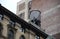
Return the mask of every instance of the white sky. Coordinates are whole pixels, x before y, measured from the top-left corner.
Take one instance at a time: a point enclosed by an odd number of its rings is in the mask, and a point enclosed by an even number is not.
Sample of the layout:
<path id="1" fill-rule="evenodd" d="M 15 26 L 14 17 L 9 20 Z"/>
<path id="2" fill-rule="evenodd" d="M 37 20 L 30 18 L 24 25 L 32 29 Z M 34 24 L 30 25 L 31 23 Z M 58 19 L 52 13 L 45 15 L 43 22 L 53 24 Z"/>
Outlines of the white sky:
<path id="1" fill-rule="evenodd" d="M 22 0 L 0 0 L 1 5 L 5 7 L 9 10 L 16 14 L 17 5 L 17 1 L 18 2 Z"/>

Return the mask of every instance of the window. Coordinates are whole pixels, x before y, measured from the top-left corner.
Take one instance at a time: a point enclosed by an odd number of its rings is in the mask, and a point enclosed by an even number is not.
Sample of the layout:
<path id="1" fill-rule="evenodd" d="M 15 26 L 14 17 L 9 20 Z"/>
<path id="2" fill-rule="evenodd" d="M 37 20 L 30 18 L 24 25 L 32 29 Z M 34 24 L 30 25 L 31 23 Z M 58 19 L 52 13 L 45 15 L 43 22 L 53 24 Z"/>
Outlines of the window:
<path id="1" fill-rule="evenodd" d="M 25 33 L 25 29 L 21 28 L 20 27 L 20 31 Z"/>
<path id="2" fill-rule="evenodd" d="M 21 27 L 22 32 L 24 32 L 26 31 L 22 28 Z"/>
<path id="3" fill-rule="evenodd" d="M 19 16 L 20 18 L 24 19 L 25 15 L 24 17 L 25 13 L 21 13 Z"/>
<path id="4" fill-rule="evenodd" d="M 19 5 L 19 11 L 23 10 L 24 8 L 25 10 L 25 2 Z"/>
<path id="5" fill-rule="evenodd" d="M 40 26 L 40 20 L 35 19 L 35 24 L 39 26 Z"/>
<path id="6" fill-rule="evenodd" d="M 31 8 L 32 2 L 31 0 L 28 4 L 29 11 Z"/>
<path id="7" fill-rule="evenodd" d="M 14 39 L 14 31 L 13 30 L 9 30 L 8 33 L 8 39 Z"/>
<path id="8" fill-rule="evenodd" d="M 2 35 L 2 31 L 3 27 L 2 23 L 0 23 L 0 35 Z"/>
<path id="9" fill-rule="evenodd" d="M 46 39 L 57 39 L 57 38 L 55 38 L 53 36 L 48 36 Z M 58 37 L 57 35 L 56 37 Z M 58 39 L 60 39 L 59 37 Z M 59 36 L 60 37 L 60 36 Z"/>
<path id="10" fill-rule="evenodd" d="M 25 36 L 23 35 L 21 35 L 20 39 L 25 39 Z"/>
<path id="11" fill-rule="evenodd" d="M 28 19 L 30 19 L 30 13 L 31 9 L 32 1 L 29 1 L 28 6 Z"/>
<path id="12" fill-rule="evenodd" d="M 38 36 L 36 36 L 35 39 L 40 39 L 40 37 Z"/>
<path id="13" fill-rule="evenodd" d="M 33 10 L 31 11 L 30 12 L 30 18 L 31 22 L 39 26 L 40 26 L 41 20 L 40 22 L 41 17 L 40 19 L 41 15 L 41 12 L 38 10 Z"/>
<path id="14" fill-rule="evenodd" d="M 0 22 L 2 20 L 3 16 L 3 15 L 0 14 Z"/>
<path id="15" fill-rule="evenodd" d="M 9 21 L 9 25 L 13 27 L 15 27 L 15 23 L 13 21 Z"/>

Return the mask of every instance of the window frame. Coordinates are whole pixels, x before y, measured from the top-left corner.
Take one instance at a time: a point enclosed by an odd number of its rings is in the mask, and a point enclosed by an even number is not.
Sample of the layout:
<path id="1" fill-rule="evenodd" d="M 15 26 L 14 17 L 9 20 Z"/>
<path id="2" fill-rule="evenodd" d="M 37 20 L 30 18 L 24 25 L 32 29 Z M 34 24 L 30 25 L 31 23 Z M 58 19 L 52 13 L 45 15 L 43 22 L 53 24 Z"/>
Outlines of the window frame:
<path id="1" fill-rule="evenodd" d="M 11 39 L 11 38 L 12 37 L 12 39 L 13 39 L 14 39 L 14 31 L 11 29 L 9 29 L 8 32 L 8 39 Z M 12 35 L 11 33 L 10 35 L 11 32 L 12 30 L 13 33 L 13 37 L 11 36 L 11 37 L 9 36 Z"/>
<path id="2" fill-rule="evenodd" d="M 24 12 L 20 14 L 19 13 L 19 17 L 23 19 L 25 18 L 25 12 Z"/>
<path id="3" fill-rule="evenodd" d="M 25 36 L 23 35 L 21 35 L 19 39 L 25 39 Z"/>

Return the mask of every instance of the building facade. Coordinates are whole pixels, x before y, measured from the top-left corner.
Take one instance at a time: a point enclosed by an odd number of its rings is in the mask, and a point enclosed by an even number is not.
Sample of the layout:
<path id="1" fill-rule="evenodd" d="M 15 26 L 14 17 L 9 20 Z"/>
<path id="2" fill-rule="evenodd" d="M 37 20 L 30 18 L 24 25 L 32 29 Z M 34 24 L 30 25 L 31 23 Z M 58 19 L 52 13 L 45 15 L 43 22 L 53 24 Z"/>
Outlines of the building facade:
<path id="1" fill-rule="evenodd" d="M 44 31 L 45 30 L 46 33 L 53 36 L 57 39 L 60 39 L 60 27 L 59 29 L 60 25 L 60 20 L 59 22 L 60 16 L 60 0 L 32 0 L 31 10 L 37 10 L 41 11 L 41 29 L 42 27 Z"/>
<path id="2" fill-rule="evenodd" d="M 18 17 L 18 16 L 14 14 L 10 11 L 4 7 L 0 5 L 0 39 L 46 39 L 49 35 L 45 33 L 39 29 L 37 28 L 33 25 L 29 23 L 28 23 L 22 19 Z"/>
<path id="3" fill-rule="evenodd" d="M 24 15 L 20 16 L 21 17 L 25 19 L 28 19 L 26 20 L 28 22 L 31 21 L 31 19 L 29 19 L 30 13 L 31 11 L 37 10 L 41 12 L 41 14 L 40 14 L 40 21 L 42 22 L 40 23 L 40 28 L 37 27 L 37 28 L 40 29 L 42 28 L 42 30 L 46 33 L 52 36 L 54 36 L 56 39 L 60 39 L 59 35 L 60 36 L 60 22 L 59 19 L 60 19 L 60 0 L 26 0 L 26 1 L 24 0 L 17 3 L 17 14 L 19 16 L 21 14 L 20 12 L 22 12 L 23 11 L 24 12 L 25 10 L 26 13 L 25 16 Z M 24 6 L 24 4 L 23 4 L 24 3 L 23 1 L 27 2 L 25 4 L 27 5 Z M 36 25 L 34 23 L 31 23 L 32 25 Z M 27 7 L 24 9 L 24 7 Z M 28 3 L 27 1 L 29 1 Z M 22 4 L 21 2 L 23 2 Z M 19 10 L 20 8 L 21 10 Z M 22 16 L 24 16 L 24 17 L 22 17 Z M 19 5 L 20 5 L 20 6 Z M 22 7 L 23 6 L 23 7 Z M 22 9 L 21 8 L 22 8 Z M 34 15 L 34 14 L 33 14 Z M 39 17 L 38 18 L 39 18 Z"/>
<path id="4" fill-rule="evenodd" d="M 29 20 L 28 21 L 29 15 L 28 17 L 29 12 L 28 3 L 32 1 L 30 0 L 21 0 L 23 1 L 19 1 L 17 4 L 17 13 L 16 14 L 23 19 L 28 22 Z"/>
<path id="5" fill-rule="evenodd" d="M 36 28 L 38 28 L 38 29 L 42 29 L 40 28 L 41 24 L 40 24 L 41 23 L 41 20 L 40 19 L 42 18 L 40 17 L 41 16 L 41 12 L 39 10 L 31 10 L 32 0 L 22 0 L 22 1 L 20 1 L 17 3 L 17 13 L 16 14 L 18 17 L 22 18 L 24 20 L 27 22 L 35 26 Z M 36 14 L 37 13 L 37 16 L 35 16 Z M 37 12 L 35 13 L 35 12 Z M 40 15 L 38 16 L 38 15 Z M 33 13 L 33 14 L 32 13 Z M 35 14 L 34 13 L 35 13 Z"/>

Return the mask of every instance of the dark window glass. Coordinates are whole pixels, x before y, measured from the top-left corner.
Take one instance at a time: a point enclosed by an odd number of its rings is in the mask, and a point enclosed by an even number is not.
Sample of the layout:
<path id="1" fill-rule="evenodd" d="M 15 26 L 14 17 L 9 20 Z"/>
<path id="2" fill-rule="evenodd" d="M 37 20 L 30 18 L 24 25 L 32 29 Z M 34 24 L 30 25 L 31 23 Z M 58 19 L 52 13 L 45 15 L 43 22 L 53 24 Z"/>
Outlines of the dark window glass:
<path id="1" fill-rule="evenodd" d="M 3 27 L 2 23 L 0 23 L 0 35 L 2 35 L 2 31 Z"/>
<path id="2" fill-rule="evenodd" d="M 40 39 L 39 35 L 38 37 L 37 35 L 35 39 Z"/>
<path id="3" fill-rule="evenodd" d="M 26 14 L 22 13 L 18 16 L 23 19 L 24 19 L 24 15 Z"/>
<path id="4" fill-rule="evenodd" d="M 0 14 L 0 21 L 1 21 L 3 16 Z"/>
<path id="5" fill-rule="evenodd" d="M 31 8 L 32 2 L 31 0 L 28 4 L 29 11 Z"/>
<path id="6" fill-rule="evenodd" d="M 25 32 L 25 29 L 21 28 L 22 32 Z"/>
<path id="7" fill-rule="evenodd" d="M 21 35 L 20 39 L 25 39 L 24 35 Z"/>
<path id="8" fill-rule="evenodd" d="M 28 19 L 30 19 L 30 13 L 32 2 L 33 1 L 29 1 L 28 6 Z"/>
<path id="9" fill-rule="evenodd" d="M 13 30 L 9 30 L 8 35 L 8 39 L 14 39 L 14 31 Z"/>
<path id="10" fill-rule="evenodd" d="M 15 23 L 13 21 L 9 21 L 9 25 L 13 27 L 15 27 Z"/>

